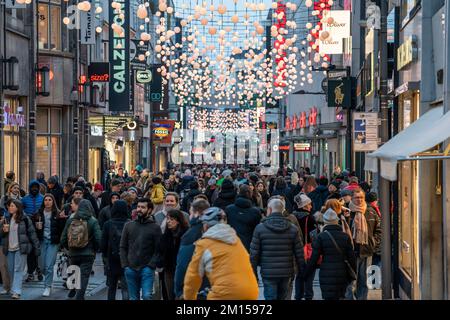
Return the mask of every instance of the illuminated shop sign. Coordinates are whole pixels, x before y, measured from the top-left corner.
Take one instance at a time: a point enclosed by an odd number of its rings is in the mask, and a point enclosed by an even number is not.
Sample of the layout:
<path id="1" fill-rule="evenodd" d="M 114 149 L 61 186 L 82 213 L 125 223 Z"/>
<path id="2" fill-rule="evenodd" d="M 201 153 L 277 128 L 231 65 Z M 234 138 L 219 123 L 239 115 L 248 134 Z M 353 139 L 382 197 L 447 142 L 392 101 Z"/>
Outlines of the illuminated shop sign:
<path id="1" fill-rule="evenodd" d="M 97 62 L 95 63 L 91 63 L 88 67 L 88 73 L 89 81 L 92 82 L 108 82 L 109 80 L 109 63 L 105 62 Z"/>

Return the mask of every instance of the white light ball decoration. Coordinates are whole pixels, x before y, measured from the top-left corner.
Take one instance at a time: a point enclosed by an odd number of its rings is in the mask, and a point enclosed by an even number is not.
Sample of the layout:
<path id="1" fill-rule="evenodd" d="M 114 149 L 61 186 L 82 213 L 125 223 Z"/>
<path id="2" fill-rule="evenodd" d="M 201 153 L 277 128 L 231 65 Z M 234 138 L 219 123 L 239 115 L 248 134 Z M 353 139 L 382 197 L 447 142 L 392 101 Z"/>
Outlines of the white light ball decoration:
<path id="1" fill-rule="evenodd" d="M 63 23 L 66 25 L 70 23 L 70 18 L 66 17 L 63 18 Z"/>
<path id="2" fill-rule="evenodd" d="M 148 15 L 146 7 L 144 5 L 140 5 L 138 8 L 136 13 L 138 18 L 141 19 L 145 19 Z"/>
<path id="3" fill-rule="evenodd" d="M 276 2 L 273 2 L 271 5 L 273 9 L 276 9 L 278 5 Z"/>
<path id="4" fill-rule="evenodd" d="M 159 11 L 164 12 L 167 10 L 167 4 L 163 3 L 165 2 L 160 2 L 159 5 Z"/>
<path id="5" fill-rule="evenodd" d="M 96 26 L 96 31 L 97 33 L 101 33 L 102 32 L 102 28 L 98 26 L 97 28 Z"/>
<path id="6" fill-rule="evenodd" d="M 219 5 L 217 10 L 219 14 L 224 15 L 227 11 L 227 6 L 222 4 L 220 5 Z"/>
<path id="7" fill-rule="evenodd" d="M 141 62 L 145 60 L 145 55 L 144 54 L 140 54 L 138 57 L 139 61 L 141 61 Z"/>
<path id="8" fill-rule="evenodd" d="M 307 29 L 311 29 L 312 27 L 312 23 L 308 22 L 307 24 L 306 22 L 306 27 Z"/>
<path id="9" fill-rule="evenodd" d="M 312 0 L 306 0 L 305 2 L 305 6 L 309 8 L 310 7 L 312 6 L 313 2 Z"/>
<path id="10" fill-rule="evenodd" d="M 151 39 L 151 35 L 148 33 L 145 32 L 141 33 L 141 40 L 144 41 L 149 41 Z"/>
<path id="11" fill-rule="evenodd" d="M 167 7 L 166 13 L 167 12 L 169 14 L 173 14 L 174 10 L 173 7 Z"/>
<path id="12" fill-rule="evenodd" d="M 99 14 L 102 13 L 103 10 L 102 7 L 97 7 L 95 11 L 95 13 Z"/>

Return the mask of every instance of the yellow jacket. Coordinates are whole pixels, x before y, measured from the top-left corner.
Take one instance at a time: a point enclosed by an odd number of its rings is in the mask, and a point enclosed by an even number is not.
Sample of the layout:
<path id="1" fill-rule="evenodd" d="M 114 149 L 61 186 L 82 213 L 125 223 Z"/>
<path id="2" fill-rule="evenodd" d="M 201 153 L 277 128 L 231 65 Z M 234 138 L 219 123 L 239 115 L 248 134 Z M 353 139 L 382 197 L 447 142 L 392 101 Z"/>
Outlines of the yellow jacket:
<path id="1" fill-rule="evenodd" d="M 150 200 L 151 200 L 153 204 L 158 205 L 158 204 L 162 204 L 164 200 L 164 196 L 165 190 L 164 186 L 161 184 L 157 184 L 152 187 L 152 190 Z"/>
<path id="2" fill-rule="evenodd" d="M 208 300 L 256 300 L 258 297 L 258 284 L 250 262 L 249 254 L 236 234 L 235 230 L 227 224 L 221 223 L 211 227 L 203 234 L 202 238 L 195 243 L 195 250 L 184 279 L 184 290 L 183 295 L 185 300 L 196 300 L 198 291 L 201 285 L 204 275 L 206 275 L 210 284 L 210 290 L 207 297 Z"/>

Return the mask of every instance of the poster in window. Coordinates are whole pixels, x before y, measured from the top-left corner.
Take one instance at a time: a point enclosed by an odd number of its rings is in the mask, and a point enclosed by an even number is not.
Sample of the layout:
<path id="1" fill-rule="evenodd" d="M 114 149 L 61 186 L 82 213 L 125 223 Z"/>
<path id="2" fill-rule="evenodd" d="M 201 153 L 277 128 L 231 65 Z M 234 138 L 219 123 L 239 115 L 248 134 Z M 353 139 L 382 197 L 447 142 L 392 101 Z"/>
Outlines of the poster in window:
<path id="1" fill-rule="evenodd" d="M 363 113 L 355 112 L 353 116 L 353 131 L 354 151 L 361 152 L 374 151 L 378 149 L 378 113 Z"/>

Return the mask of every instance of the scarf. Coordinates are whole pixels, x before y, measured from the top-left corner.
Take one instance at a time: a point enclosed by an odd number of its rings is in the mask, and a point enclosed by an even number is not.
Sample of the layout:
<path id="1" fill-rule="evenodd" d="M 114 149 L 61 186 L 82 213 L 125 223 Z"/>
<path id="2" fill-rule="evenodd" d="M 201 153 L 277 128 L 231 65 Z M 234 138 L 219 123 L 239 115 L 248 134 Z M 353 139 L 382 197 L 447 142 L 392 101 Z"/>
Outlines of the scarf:
<path id="1" fill-rule="evenodd" d="M 371 202 L 371 207 L 375 209 L 376 212 L 380 219 L 381 219 L 381 213 L 378 205 L 374 204 L 376 203 L 374 201 L 372 204 Z"/>
<path id="2" fill-rule="evenodd" d="M 365 213 L 367 209 L 367 204 L 363 202 L 363 205 L 359 206 L 355 205 L 353 202 L 350 202 L 349 209 L 353 212 L 355 212 L 355 216 L 353 222 L 353 238 L 356 244 L 364 245 L 368 244 L 368 229 L 367 222 L 365 217 Z"/>

